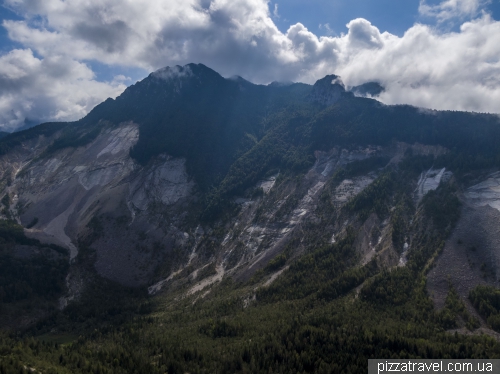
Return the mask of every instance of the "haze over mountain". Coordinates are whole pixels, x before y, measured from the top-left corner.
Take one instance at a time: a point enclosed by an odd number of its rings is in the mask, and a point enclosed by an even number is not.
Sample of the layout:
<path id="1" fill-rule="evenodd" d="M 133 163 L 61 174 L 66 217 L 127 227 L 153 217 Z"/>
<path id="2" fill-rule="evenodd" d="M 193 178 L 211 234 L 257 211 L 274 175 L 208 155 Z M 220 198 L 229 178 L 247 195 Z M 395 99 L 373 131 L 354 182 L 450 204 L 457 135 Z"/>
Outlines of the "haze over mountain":
<path id="1" fill-rule="evenodd" d="M 407 105 L 390 106 L 347 90 L 341 76 L 329 74 L 310 85 L 301 83 L 256 85 L 240 77 L 225 78 L 202 63 L 160 68 L 113 99 L 105 100 L 79 121 L 46 123 L 0 138 L 0 318 L 2 329 L 18 335 L 0 335 L 2 371 L 157 373 L 172 372 L 366 372 L 366 359 L 375 357 L 422 358 L 493 358 L 500 354 L 498 288 L 500 265 L 498 187 L 500 183 L 500 119 L 497 115 L 423 109 Z"/>

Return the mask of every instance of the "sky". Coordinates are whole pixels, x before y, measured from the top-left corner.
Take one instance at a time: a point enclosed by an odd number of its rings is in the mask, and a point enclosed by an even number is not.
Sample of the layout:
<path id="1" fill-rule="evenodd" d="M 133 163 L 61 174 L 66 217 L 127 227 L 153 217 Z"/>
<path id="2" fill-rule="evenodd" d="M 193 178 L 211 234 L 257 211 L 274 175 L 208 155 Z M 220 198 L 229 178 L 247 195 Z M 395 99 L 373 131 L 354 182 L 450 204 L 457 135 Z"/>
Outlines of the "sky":
<path id="1" fill-rule="evenodd" d="M 267 84 L 273 81 L 290 81 L 312 83 L 328 74 L 339 74 L 347 87 L 373 81 L 381 83 L 387 89 L 378 99 L 387 104 L 408 104 L 431 109 L 500 113 L 500 0 L 159 0 L 0 0 L 0 130 L 13 131 L 30 123 L 76 120 L 83 117 L 95 106 L 109 97 L 116 98 L 128 86 L 163 67 L 193 63 L 203 63 L 226 77 L 239 75 L 257 84 Z"/>

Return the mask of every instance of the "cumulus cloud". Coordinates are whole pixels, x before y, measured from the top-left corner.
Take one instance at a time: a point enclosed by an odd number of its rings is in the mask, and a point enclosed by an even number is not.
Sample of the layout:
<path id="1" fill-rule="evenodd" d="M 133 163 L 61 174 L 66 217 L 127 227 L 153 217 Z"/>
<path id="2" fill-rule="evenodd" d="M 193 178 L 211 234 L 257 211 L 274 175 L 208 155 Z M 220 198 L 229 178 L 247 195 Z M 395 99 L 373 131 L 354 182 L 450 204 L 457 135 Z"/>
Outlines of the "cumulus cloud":
<path id="1" fill-rule="evenodd" d="M 384 48 L 360 50 L 356 55 L 347 55 L 340 72 L 346 82 L 352 85 L 361 83 L 368 80 L 378 79 L 387 89 L 379 98 L 386 103 L 409 103 L 418 106 L 439 109 L 453 109 L 477 111 L 500 112 L 499 102 L 500 98 L 500 24 L 487 15 L 481 18 L 463 24 L 459 32 L 455 33 L 441 34 L 428 26 L 416 25 L 407 31 L 403 37 L 399 38 L 389 34 L 381 34 Z"/>
<path id="2" fill-rule="evenodd" d="M 0 57 L 2 88 L 0 92 L 0 125 L 13 128 L 18 118 L 39 116 L 44 119 L 63 119 L 78 118 L 106 96 L 114 96 L 123 89 L 123 81 L 98 82 L 85 61 L 94 61 L 111 66 L 135 67 L 150 71 L 169 66 L 202 62 L 225 76 L 240 75 L 256 83 L 267 83 L 275 80 L 312 82 L 328 74 L 339 74 L 347 85 L 357 85 L 373 79 L 387 87 L 380 99 L 387 103 L 405 103 L 437 109 L 456 109 L 499 112 L 500 82 L 500 23 L 480 11 L 486 0 L 446 0 L 433 7 L 422 0 L 419 9 L 421 13 L 441 21 L 454 17 L 468 17 L 457 32 L 444 31 L 417 23 L 400 37 L 381 31 L 367 20 L 359 18 L 347 23 L 346 33 L 336 36 L 318 36 L 299 23 L 290 26 L 286 32 L 281 32 L 272 20 L 279 7 L 264 0 L 150 0 L 146 2 L 109 0 L 43 0 L 4 0 L 5 4 L 24 18 L 18 21 L 6 20 L 2 24 L 11 39 L 22 44 L 26 48 Z M 20 64 L 10 62 L 16 55 L 24 56 Z M 51 70 L 50 66 L 57 63 L 59 67 Z"/>
<path id="3" fill-rule="evenodd" d="M 94 80 L 94 73 L 84 64 L 61 57 L 49 57 L 42 59 L 35 57 L 30 49 L 14 50 L 5 55 L 0 57 L 0 128 L 5 131 L 11 131 L 23 125 L 26 118 L 39 121 L 45 121 L 54 120 L 59 121 L 72 120 L 82 117 L 97 104 L 108 97 L 117 95 L 124 90 L 123 76 L 118 76 L 114 82 L 98 82 Z"/>

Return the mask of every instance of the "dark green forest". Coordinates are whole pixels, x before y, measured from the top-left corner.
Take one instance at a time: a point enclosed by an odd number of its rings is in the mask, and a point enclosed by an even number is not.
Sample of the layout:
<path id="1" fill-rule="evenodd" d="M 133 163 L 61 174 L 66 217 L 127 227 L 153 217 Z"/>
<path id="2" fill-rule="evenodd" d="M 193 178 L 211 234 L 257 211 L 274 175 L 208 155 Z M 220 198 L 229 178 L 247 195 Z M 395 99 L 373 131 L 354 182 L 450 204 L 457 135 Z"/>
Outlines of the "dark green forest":
<path id="1" fill-rule="evenodd" d="M 0 303 L 3 304 L 28 299 L 34 296 L 50 299 L 54 299 L 65 289 L 64 278 L 69 266 L 66 250 L 55 245 L 43 246 L 36 240 L 27 238 L 24 234 L 23 227 L 12 221 L 0 220 L 0 270 Z M 14 255 L 18 246 L 24 246 L 35 250 L 38 254 L 19 256 Z"/>

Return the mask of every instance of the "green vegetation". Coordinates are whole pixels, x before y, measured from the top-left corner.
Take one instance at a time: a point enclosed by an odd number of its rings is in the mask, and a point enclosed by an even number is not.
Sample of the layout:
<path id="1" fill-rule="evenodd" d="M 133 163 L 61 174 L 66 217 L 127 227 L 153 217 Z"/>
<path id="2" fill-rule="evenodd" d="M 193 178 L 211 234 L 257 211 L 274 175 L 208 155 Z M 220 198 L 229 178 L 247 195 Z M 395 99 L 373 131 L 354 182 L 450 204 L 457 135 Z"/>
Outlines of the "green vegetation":
<path id="1" fill-rule="evenodd" d="M 470 291 L 469 298 L 474 306 L 482 316 L 486 319 L 491 328 L 496 331 L 500 332 L 500 290 L 490 286 L 480 285 Z"/>
<path id="2" fill-rule="evenodd" d="M 7 193 L 6 193 L 1 200 L 1 202 L 4 206 L 4 208 L 2 210 L 2 214 L 6 216 L 10 221 L 11 217 L 11 214 L 10 210 L 11 200 L 10 195 Z"/>
<path id="3" fill-rule="evenodd" d="M 84 127 L 81 123 L 77 122 L 77 123 L 66 126 L 62 132 L 61 136 L 56 139 L 51 145 L 47 147 L 46 152 L 48 154 L 58 151 L 58 150 L 70 147 L 76 148 L 84 146 L 90 143 L 97 138 L 101 131 L 104 124 L 100 122 L 92 126 L 88 126 Z"/>
<path id="4" fill-rule="evenodd" d="M 211 263 L 199 271 L 197 275 L 197 279 L 203 279 L 210 276 L 217 274 L 215 261 L 212 263 Z"/>
<path id="5" fill-rule="evenodd" d="M 388 163 L 390 161 L 388 157 L 375 156 L 362 160 L 354 161 L 343 166 L 337 170 L 331 178 L 330 182 L 334 187 L 339 183 L 345 179 L 352 178 L 372 172 L 385 167 Z"/>
<path id="6" fill-rule="evenodd" d="M 355 233 L 351 230 L 341 242 L 332 245 L 317 249 L 311 253 L 303 256 L 296 262 L 292 264 L 287 272 L 280 277 L 280 281 L 274 283 L 269 287 L 259 289 L 257 293 L 258 300 L 265 301 L 277 301 L 285 299 L 301 299 L 319 291 L 325 293 L 332 293 L 340 280 L 336 278 L 341 276 L 346 269 L 356 262 L 356 254 L 354 250 L 353 245 L 355 238 Z M 283 266 L 284 262 L 280 265 L 281 259 L 280 255 L 275 260 L 268 265 L 278 270 L 278 265 Z"/>
<path id="7" fill-rule="evenodd" d="M 452 151 L 435 159 L 431 156 L 421 156 L 412 159 L 413 165 L 405 164 L 401 169 L 416 170 L 420 166 L 444 165 L 460 176 L 477 169 L 484 169 L 500 165 L 500 151 L 493 140 L 500 135 L 500 127 L 495 116 L 455 112 L 425 112 L 409 106 L 400 106 L 388 107 L 379 105 L 375 100 L 357 98 L 345 98 L 331 107 L 325 108 L 318 106 L 297 105 L 285 111 L 276 113 L 270 121 L 271 125 L 264 136 L 244 154 L 233 163 L 219 186 L 214 188 L 207 210 L 209 217 L 216 217 L 218 212 L 224 209 L 226 196 L 236 193 L 240 193 L 258 180 L 268 169 L 279 168 L 283 174 L 302 172 L 311 167 L 314 161 L 313 154 L 316 150 L 329 150 L 333 147 L 338 146 L 349 148 L 370 145 L 390 146 L 393 141 L 403 141 L 411 144 L 418 143 L 444 146 Z M 385 159 L 379 158 L 369 161 L 374 163 Z M 481 133 L 489 134 L 491 138 L 480 136 Z M 384 183 L 390 183 L 389 177 Z M 384 199 L 382 195 L 376 198 Z"/>
<path id="8" fill-rule="evenodd" d="M 24 314 L 28 314 L 38 309 L 43 310 L 50 310 L 54 308 L 58 298 L 65 290 L 65 279 L 69 267 L 67 250 L 53 245 L 43 245 L 37 240 L 27 238 L 24 234 L 23 228 L 14 221 L 6 220 L 0 220 L 0 320 L 0 327 L 4 327 L 9 324 L 12 319 L 20 317 Z"/>
<path id="9" fill-rule="evenodd" d="M 392 189 L 395 187 L 397 175 L 395 171 L 389 170 L 383 174 L 351 201 L 347 204 L 347 209 L 359 213 L 361 220 L 365 220 L 371 213 L 375 213 L 381 217 L 385 217 L 388 215 L 389 201 L 388 199 L 392 196 Z"/>
<path id="10" fill-rule="evenodd" d="M 457 316 L 459 316 L 465 325 L 469 330 L 473 330 L 480 327 L 479 321 L 468 312 L 463 302 L 458 294 L 451 284 L 449 286 L 449 291 L 447 297 L 445 301 L 445 306 L 437 315 L 439 320 L 444 328 L 449 329 L 456 328 L 460 326 L 457 322 Z"/>
<path id="11" fill-rule="evenodd" d="M 0 256 L 0 267 L 1 271 L 0 280 L 0 303 L 9 303 L 28 299 L 34 296 L 44 297 L 53 300 L 62 294 L 65 288 L 64 279 L 68 268 L 67 259 L 64 258 L 58 261 L 48 259 L 41 257 L 35 259 L 27 260 L 16 259 L 3 253 Z"/>
<path id="12" fill-rule="evenodd" d="M 448 184 L 436 190 L 430 191 L 424 198 L 423 204 L 425 208 L 427 215 L 431 217 L 436 228 L 441 231 L 449 232 L 451 227 L 453 227 L 458 220 L 460 213 L 461 204 L 456 195 L 456 186 Z"/>

